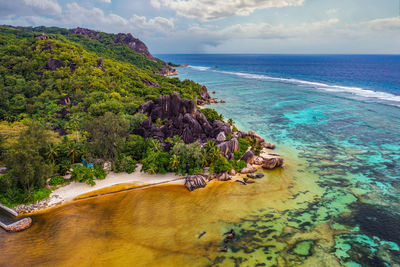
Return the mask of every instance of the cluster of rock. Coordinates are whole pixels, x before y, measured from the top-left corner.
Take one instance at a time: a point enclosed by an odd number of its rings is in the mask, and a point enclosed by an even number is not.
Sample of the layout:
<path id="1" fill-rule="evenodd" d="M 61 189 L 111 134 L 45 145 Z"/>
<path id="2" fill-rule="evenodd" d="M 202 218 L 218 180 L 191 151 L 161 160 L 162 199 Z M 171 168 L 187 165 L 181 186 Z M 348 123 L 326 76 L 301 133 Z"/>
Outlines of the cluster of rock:
<path id="1" fill-rule="evenodd" d="M 15 207 L 14 210 L 19 214 L 26 214 L 35 212 L 51 207 L 59 205 L 63 200 L 58 195 L 54 195 L 49 198 L 43 200 L 33 204 L 27 205 L 22 204 Z"/>
<path id="2" fill-rule="evenodd" d="M 210 124 L 204 114 L 197 109 L 197 103 L 193 100 L 182 100 L 178 93 L 171 93 L 173 94 L 162 96 L 154 101 L 148 101 L 140 106 L 139 111 L 149 116 L 139 127 L 135 129 L 135 133 L 146 138 L 151 137 L 157 139 L 166 147 L 164 140 L 175 136 L 181 136 L 183 141 L 187 144 L 197 141 L 201 143 L 205 143 L 211 139 L 220 144 L 226 141 L 216 138 L 222 133 L 225 135 L 232 134 L 231 125 L 217 120 Z M 225 145 L 221 145 L 224 149 L 228 149 L 227 153 L 233 153 L 229 149 L 237 146 L 226 143 Z M 166 121 L 162 126 L 158 126 L 153 123 L 158 119 Z"/>
<path id="3" fill-rule="evenodd" d="M 197 141 L 202 145 L 211 140 L 215 142 L 223 156 L 230 160 L 234 160 L 234 152 L 240 151 L 240 146 L 237 138 L 245 138 L 249 136 L 255 139 L 265 148 L 274 148 L 274 145 L 266 142 L 263 138 L 253 131 L 247 132 L 239 132 L 232 133 L 232 128 L 230 124 L 217 120 L 210 124 L 204 114 L 197 109 L 197 103 L 193 100 L 182 100 L 179 94 L 174 92 L 173 94 L 162 96 L 154 101 L 148 101 L 140 106 L 139 111 L 148 115 L 148 118 L 138 127 L 133 132 L 145 138 L 150 137 L 159 140 L 166 151 L 170 149 L 170 144 L 165 142 L 165 139 L 180 136 L 186 145 Z M 241 171 L 242 174 L 253 173 L 257 171 L 261 166 L 266 169 L 273 169 L 283 165 L 283 159 L 269 156 L 257 156 L 254 152 L 249 150 L 244 154 L 242 158 L 248 165 Z M 206 173 L 201 176 L 188 176 L 186 179 L 186 187 L 191 191 L 205 186 L 205 181 L 215 179 L 222 181 L 230 180 L 232 175 L 233 177 L 237 173 L 233 170 L 228 173 L 210 174 Z M 204 93 L 200 95 L 202 103 L 207 103 L 211 98 L 205 86 Z M 164 121 L 163 125 L 156 125 L 155 121 Z M 231 138 L 227 141 L 228 134 Z"/>
<path id="4" fill-rule="evenodd" d="M 74 34 L 78 34 L 83 35 L 91 39 L 96 40 L 100 40 L 101 36 L 98 32 L 89 29 L 83 28 L 78 27 L 74 29 L 69 29 L 70 33 Z"/>
<path id="5" fill-rule="evenodd" d="M 19 232 L 25 230 L 31 226 L 32 224 L 32 219 L 29 217 L 25 218 L 24 218 L 14 223 L 7 225 L 0 223 L 1 227 L 5 229 L 8 232 Z"/>

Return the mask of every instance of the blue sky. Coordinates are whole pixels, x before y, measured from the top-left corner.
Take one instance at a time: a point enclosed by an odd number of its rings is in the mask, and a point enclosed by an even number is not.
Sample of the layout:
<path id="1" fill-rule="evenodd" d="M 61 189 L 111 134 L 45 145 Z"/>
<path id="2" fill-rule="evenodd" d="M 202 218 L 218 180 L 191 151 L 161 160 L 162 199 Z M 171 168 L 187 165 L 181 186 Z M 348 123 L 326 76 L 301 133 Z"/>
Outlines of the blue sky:
<path id="1" fill-rule="evenodd" d="M 143 40 L 154 54 L 165 53 L 293 53 L 298 54 L 323 53 L 400 54 L 400 0 L 192 0 L 85 0 L 81 1 L 67 0 L 0 0 L 0 24 L 7 24 L 19 26 L 56 26 L 70 28 L 79 26 L 112 33 L 129 32 Z"/>

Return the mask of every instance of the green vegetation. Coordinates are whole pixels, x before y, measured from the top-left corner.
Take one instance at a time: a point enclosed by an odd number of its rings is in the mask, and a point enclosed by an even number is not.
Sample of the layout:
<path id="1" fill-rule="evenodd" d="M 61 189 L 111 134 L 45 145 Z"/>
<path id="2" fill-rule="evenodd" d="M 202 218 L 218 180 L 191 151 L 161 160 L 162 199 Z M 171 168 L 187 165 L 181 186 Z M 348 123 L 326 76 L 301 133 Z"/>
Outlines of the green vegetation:
<path id="1" fill-rule="evenodd" d="M 63 176 L 70 173 L 73 181 L 95 185 L 95 179 L 105 179 L 107 175 L 102 166 L 89 167 L 85 162 L 111 162 L 113 171 L 133 173 L 136 169 L 138 161 L 143 164 L 142 172 L 155 173 L 175 172 L 182 174 L 193 174 L 202 172 L 204 167 L 210 167 L 215 173 L 242 168 L 243 163 L 237 160 L 229 162 L 220 154 L 219 149 L 213 142 L 208 142 L 203 148 L 199 143 L 185 144 L 177 136 L 166 141 L 170 149 L 165 149 L 158 140 L 142 137 L 132 133 L 148 116 L 137 112 L 140 105 L 145 102 L 176 91 L 185 99 L 196 99 L 202 90 L 200 85 L 192 81 L 154 75 L 167 64 L 157 59 L 151 60 L 135 52 L 125 45 L 115 43 L 115 34 L 98 33 L 99 39 L 93 40 L 81 35 L 71 34 L 68 30 L 57 28 L 15 28 L 0 26 L 0 164 L 7 166 L 8 172 L 0 177 L 0 202 L 11 207 L 21 203 L 31 203 L 48 197 L 51 191 L 45 184 L 50 177 L 49 185 L 53 187 L 67 183 Z M 201 110 L 210 122 L 224 118 L 214 110 L 206 108 Z M 33 35 L 46 33 L 50 38 L 43 40 Z M 160 126 L 166 123 L 160 119 L 154 123 Z M 48 62 L 55 62 L 57 66 L 50 67 Z M 156 84 L 160 86 L 153 87 L 148 84 Z M 246 142 L 246 149 L 250 144 Z"/>
<path id="2" fill-rule="evenodd" d="M 205 109 L 201 109 L 201 111 L 206 117 L 208 121 L 213 122 L 216 120 L 218 120 L 223 121 L 224 119 L 222 114 L 220 114 L 215 110 L 211 108 L 203 108 Z"/>
<path id="3" fill-rule="evenodd" d="M 51 186 L 66 185 L 64 184 L 68 183 L 68 180 L 64 179 L 64 177 L 58 176 L 54 176 L 50 179 L 49 184 Z"/>

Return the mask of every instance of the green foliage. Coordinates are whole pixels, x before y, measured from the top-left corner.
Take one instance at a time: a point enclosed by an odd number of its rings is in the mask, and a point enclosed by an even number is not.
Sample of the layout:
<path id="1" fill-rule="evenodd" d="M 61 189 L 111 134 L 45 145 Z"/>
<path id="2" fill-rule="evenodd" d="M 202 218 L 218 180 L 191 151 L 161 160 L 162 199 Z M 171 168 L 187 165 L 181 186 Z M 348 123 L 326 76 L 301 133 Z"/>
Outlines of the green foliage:
<path id="1" fill-rule="evenodd" d="M 216 110 L 209 108 L 203 108 L 205 109 L 201 109 L 201 111 L 206 117 L 208 121 L 212 123 L 213 122 L 216 120 L 224 121 L 223 120 L 223 115 L 218 113 Z"/>
<path id="2" fill-rule="evenodd" d="M 37 123 L 32 123 L 28 126 L 27 130 L 21 133 L 16 144 L 12 146 L 6 158 L 6 164 L 9 170 L 10 168 L 9 174 L 11 178 L 8 183 L 9 188 L 5 188 L 6 190 L 10 188 L 22 190 L 28 201 L 33 199 L 33 190 L 42 188 L 45 184 L 47 178 L 52 174 L 53 166 L 46 162 L 46 155 L 49 144 L 49 135 L 44 127 Z"/>
<path id="3" fill-rule="evenodd" d="M 139 127 L 147 118 L 148 117 L 144 114 L 139 112 L 129 118 L 130 124 L 130 131 L 131 133 L 134 129 Z"/>
<path id="4" fill-rule="evenodd" d="M 102 166 L 95 166 L 94 171 L 94 176 L 99 180 L 103 180 L 107 177 L 107 173 Z"/>
<path id="5" fill-rule="evenodd" d="M 49 184 L 51 186 L 63 185 L 69 182 L 69 181 L 60 176 L 54 176 L 50 179 Z"/>
<path id="6" fill-rule="evenodd" d="M 159 173 L 164 174 L 171 170 L 170 167 L 170 155 L 169 153 L 151 150 L 149 150 L 146 156 L 142 161 L 143 166 L 141 170 L 150 174 L 154 174 Z"/>
<path id="7" fill-rule="evenodd" d="M 231 171 L 233 168 L 231 164 L 226 158 L 221 155 L 217 160 L 213 161 L 211 165 L 210 166 L 210 172 L 215 173 L 219 173 Z"/>
<path id="8" fill-rule="evenodd" d="M 242 138 L 238 138 L 238 139 L 240 150 L 236 152 L 234 152 L 234 156 L 235 160 L 239 160 L 244 154 L 246 152 L 250 145 L 247 139 Z"/>
<path id="9" fill-rule="evenodd" d="M 50 194 L 51 194 L 52 190 L 48 188 L 42 188 L 35 190 L 33 193 L 33 203 L 35 203 L 44 199 L 45 199 L 49 198 Z"/>
<path id="10" fill-rule="evenodd" d="M 87 123 L 86 128 L 90 135 L 89 141 L 89 145 L 94 155 L 109 160 L 113 161 L 116 156 L 121 152 L 125 139 L 128 135 L 129 131 L 129 122 L 118 115 L 108 112 L 105 115 L 93 120 L 93 121 Z"/>
<path id="11" fill-rule="evenodd" d="M 247 166 L 246 162 L 242 160 L 239 161 L 233 160 L 231 161 L 230 162 L 230 163 L 234 170 L 237 170 L 235 171 L 239 172 L 244 168 Z"/>
<path id="12" fill-rule="evenodd" d="M 170 152 L 171 154 L 176 156 L 175 159 L 179 160 L 179 164 L 173 164 L 176 165 L 174 169 L 177 173 L 181 173 L 182 175 L 187 174 L 194 174 L 199 172 L 199 170 L 202 170 L 203 156 L 201 145 L 197 142 L 190 144 L 184 144 L 181 140 L 181 142 L 176 143 L 173 147 Z"/>
<path id="13" fill-rule="evenodd" d="M 123 172 L 125 172 L 129 174 L 134 172 L 135 171 L 137 167 L 137 163 L 131 156 L 127 156 L 123 154 L 120 154 L 113 164 L 113 170 L 118 173 Z"/>
<path id="14" fill-rule="evenodd" d="M 93 186 L 96 184 L 94 180 L 94 170 L 91 168 L 79 165 L 78 165 L 76 166 L 75 166 L 71 173 L 71 179 L 77 182 L 86 183 L 89 185 Z"/>

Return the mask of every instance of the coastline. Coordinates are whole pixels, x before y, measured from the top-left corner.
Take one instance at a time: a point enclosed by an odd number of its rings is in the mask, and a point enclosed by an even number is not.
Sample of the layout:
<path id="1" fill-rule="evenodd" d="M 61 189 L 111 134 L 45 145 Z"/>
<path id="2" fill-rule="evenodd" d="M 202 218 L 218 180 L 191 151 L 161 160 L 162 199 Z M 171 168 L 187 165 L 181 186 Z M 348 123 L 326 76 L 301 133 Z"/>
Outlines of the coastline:
<path id="1" fill-rule="evenodd" d="M 185 186 L 186 176 L 177 175 L 173 173 L 151 175 L 140 171 L 143 166 L 139 163 L 137 169 L 132 174 L 109 172 L 107 176 L 104 180 L 96 180 L 96 186 L 91 186 L 85 183 L 72 182 L 64 186 L 59 187 L 50 194 L 50 197 L 39 202 L 28 205 L 21 204 L 13 208 L 18 214 L 18 216 L 23 216 L 30 215 L 79 200 L 95 197 L 99 197 L 103 195 L 114 194 L 124 191 L 139 189 L 163 185 L 178 185 Z M 237 182 L 242 178 L 246 178 L 248 174 L 264 171 L 261 164 L 250 164 L 251 171 L 247 171 L 249 166 L 242 170 L 244 172 L 235 173 L 231 173 L 230 178 L 226 180 L 222 180 L 217 178 L 210 178 L 207 184 L 214 180 L 226 182 Z M 264 148 L 260 156 L 267 159 L 277 157 L 277 155 Z M 116 187 L 118 187 L 114 190 L 111 190 Z"/>
<path id="2" fill-rule="evenodd" d="M 104 180 L 96 180 L 96 186 L 91 186 L 85 183 L 73 182 L 58 188 L 51 193 L 49 198 L 30 205 L 19 205 L 13 208 L 20 215 L 25 215 L 34 213 L 72 202 L 79 197 L 96 191 L 114 187 L 120 185 L 128 185 L 132 188 L 136 187 L 151 186 L 156 186 L 162 184 L 173 184 L 184 185 L 184 177 L 176 175 L 173 173 L 151 175 L 146 173 L 140 172 L 141 168 L 139 163 L 137 169 L 132 174 L 110 172 Z"/>

